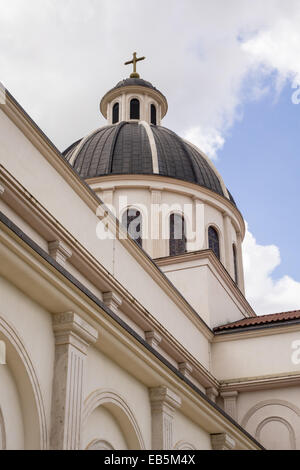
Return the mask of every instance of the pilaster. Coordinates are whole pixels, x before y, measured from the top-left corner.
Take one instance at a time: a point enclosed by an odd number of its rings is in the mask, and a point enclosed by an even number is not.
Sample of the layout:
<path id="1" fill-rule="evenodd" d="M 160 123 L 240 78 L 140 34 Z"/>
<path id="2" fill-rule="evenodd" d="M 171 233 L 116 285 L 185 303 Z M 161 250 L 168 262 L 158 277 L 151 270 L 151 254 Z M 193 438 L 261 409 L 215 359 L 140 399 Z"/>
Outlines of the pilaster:
<path id="1" fill-rule="evenodd" d="M 223 216 L 224 226 L 224 234 L 225 256 L 225 266 L 227 270 L 233 279 L 234 279 L 234 274 L 233 253 L 232 239 L 231 232 L 231 221 L 229 215 L 225 213 Z"/>
<path id="2" fill-rule="evenodd" d="M 55 357 L 53 387 L 51 421 L 51 448 L 57 450 L 73 450 L 80 449 L 81 439 L 81 426 L 83 395 L 83 382 L 85 367 L 85 363 L 89 345 L 97 341 L 98 333 L 93 327 L 74 312 L 68 312 L 55 315 L 53 321 L 53 328 L 55 339 Z"/>
<path id="3" fill-rule="evenodd" d="M 240 232 L 238 232 L 237 235 L 237 251 L 238 271 L 238 282 L 240 290 L 244 293 L 245 293 L 244 276 L 243 264 L 242 245 L 242 237 Z"/>
<path id="4" fill-rule="evenodd" d="M 181 400 L 179 396 L 165 386 L 162 386 L 150 389 L 150 396 L 152 416 L 152 450 L 171 450 L 173 447 L 173 423 L 176 410 L 181 406 Z"/>
<path id="5" fill-rule="evenodd" d="M 237 421 L 237 402 L 238 392 L 236 391 L 229 391 L 227 392 L 221 392 L 221 397 L 223 398 L 224 402 L 224 411 L 235 420 Z"/>

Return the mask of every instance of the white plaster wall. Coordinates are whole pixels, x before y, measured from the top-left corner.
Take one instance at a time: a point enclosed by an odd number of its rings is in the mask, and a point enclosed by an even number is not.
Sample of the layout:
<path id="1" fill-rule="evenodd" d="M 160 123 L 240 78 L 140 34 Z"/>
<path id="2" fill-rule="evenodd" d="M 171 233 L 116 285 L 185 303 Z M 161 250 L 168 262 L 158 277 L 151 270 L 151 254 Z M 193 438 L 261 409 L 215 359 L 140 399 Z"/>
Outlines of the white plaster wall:
<path id="1" fill-rule="evenodd" d="M 210 435 L 201 428 L 196 424 L 194 423 L 179 411 L 177 411 L 175 417 L 174 421 L 173 434 L 174 448 L 177 448 L 181 446 L 188 447 L 182 443 L 191 445 L 194 449 L 199 450 L 211 450 L 211 444 Z"/>
<path id="2" fill-rule="evenodd" d="M 117 363 L 93 347 L 89 351 L 87 361 L 87 367 L 85 387 L 85 397 L 88 398 L 91 394 L 97 390 L 111 390 L 120 395 L 125 401 L 131 410 L 135 417 L 140 429 L 146 448 L 151 448 L 151 414 L 148 388 L 118 365 Z"/>
<path id="3" fill-rule="evenodd" d="M 0 316 L 8 321 L 17 333 L 25 348 L 29 356 L 37 376 L 44 404 L 48 428 L 50 428 L 50 422 L 52 391 L 52 384 L 54 361 L 54 339 L 52 329 L 52 322 L 51 315 L 0 275 L 0 296 L 1 300 L 0 311 Z M 15 364 L 17 368 L 19 364 Z M 23 397 L 25 393 L 23 389 Z"/>
<path id="4" fill-rule="evenodd" d="M 22 409 L 19 398 L 19 392 L 12 373 L 8 364 L 4 365 L 0 365 L 0 407 L 3 417 L 6 442 L 6 450 L 20 450 L 24 449 L 24 431 L 23 424 Z"/>
<path id="5" fill-rule="evenodd" d="M 161 268 L 171 281 L 184 296 L 210 328 L 214 328 L 217 326 L 244 318 L 244 309 L 238 302 L 231 293 L 227 286 L 226 289 L 221 280 L 209 266 L 209 261 L 201 260 L 196 260 L 184 263 L 172 264 L 168 266 L 162 266 Z"/>
<path id="6" fill-rule="evenodd" d="M 238 412 L 238 422 L 245 426 L 245 429 L 254 436 L 268 449 L 278 449 L 290 450 L 293 448 L 300 449 L 300 409 L 299 386 L 294 387 L 289 387 L 239 393 L 237 402 Z M 261 432 L 259 432 L 260 425 L 262 428 Z"/>
<path id="7" fill-rule="evenodd" d="M 182 313 L 180 309 L 151 277 L 138 262 L 123 246 L 119 240 L 99 240 L 96 235 L 96 229 L 99 219 L 48 161 L 15 126 L 1 110 L 0 113 L 0 139 L 4 142 L 0 149 L 0 161 L 17 180 L 68 230 L 109 272 L 113 274 L 146 309 L 167 327 L 174 336 L 199 359 L 208 367 L 208 344 L 199 331 L 195 329 L 193 323 Z M 39 175 L 38 179 L 32 168 L 39 168 Z"/>
<path id="8" fill-rule="evenodd" d="M 113 417 L 111 413 L 101 406 L 93 412 L 89 418 L 84 431 L 83 442 L 83 449 L 87 449 L 94 440 L 98 440 L 105 441 L 111 445 L 115 450 L 127 450 L 128 448 L 126 441 L 126 437 L 123 433 L 114 417 Z"/>
<path id="9" fill-rule="evenodd" d="M 212 372 L 220 380 L 262 376 L 275 374 L 275 375 L 292 372 L 299 372 L 299 367 L 292 362 L 292 354 L 294 350 L 292 346 L 293 341 L 299 340 L 300 336 L 300 332 L 291 332 L 287 333 L 275 334 L 269 336 L 265 336 L 235 340 L 233 335 L 230 334 L 232 341 L 212 343 Z"/>

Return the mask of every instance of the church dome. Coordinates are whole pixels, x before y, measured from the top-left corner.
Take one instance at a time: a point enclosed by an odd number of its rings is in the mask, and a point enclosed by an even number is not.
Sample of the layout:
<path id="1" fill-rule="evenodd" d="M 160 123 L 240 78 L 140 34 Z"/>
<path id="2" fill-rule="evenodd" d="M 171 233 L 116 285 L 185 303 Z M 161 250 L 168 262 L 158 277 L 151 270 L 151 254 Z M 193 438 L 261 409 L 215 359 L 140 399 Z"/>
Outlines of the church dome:
<path id="1" fill-rule="evenodd" d="M 217 171 L 207 157 L 199 150 L 172 131 L 162 126 L 149 124 L 143 121 L 123 121 L 117 124 L 105 126 L 95 131 L 86 137 L 76 142 L 67 149 L 63 154 L 66 159 L 74 168 L 82 178 L 86 179 L 109 175 L 158 175 L 182 180 L 202 186 L 234 202 Z"/>

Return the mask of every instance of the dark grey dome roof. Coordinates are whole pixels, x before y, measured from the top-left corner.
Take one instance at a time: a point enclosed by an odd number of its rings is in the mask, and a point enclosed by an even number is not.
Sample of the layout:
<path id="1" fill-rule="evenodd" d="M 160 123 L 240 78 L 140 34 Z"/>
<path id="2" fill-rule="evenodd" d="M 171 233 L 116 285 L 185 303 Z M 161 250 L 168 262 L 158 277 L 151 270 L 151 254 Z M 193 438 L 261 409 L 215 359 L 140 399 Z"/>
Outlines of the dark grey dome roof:
<path id="1" fill-rule="evenodd" d="M 154 89 L 156 89 L 151 83 L 140 78 L 128 78 L 126 79 L 121 80 L 123 81 L 118 82 L 116 86 L 113 88 L 118 88 L 126 86 L 142 86 Z"/>
<path id="2" fill-rule="evenodd" d="M 228 195 L 224 193 L 219 177 L 203 155 L 195 148 L 169 129 L 159 126 L 152 125 L 147 128 L 141 123 L 135 122 L 122 122 L 116 125 L 110 125 L 100 128 L 84 139 L 77 141 L 66 150 L 63 154 L 82 178 L 87 179 L 112 174 L 138 174 L 143 175 L 156 174 L 186 181 L 203 186 L 228 199 Z M 149 130 L 152 135 L 155 143 L 158 163 L 158 171 L 153 169 L 153 144 L 151 149 L 149 138 Z"/>

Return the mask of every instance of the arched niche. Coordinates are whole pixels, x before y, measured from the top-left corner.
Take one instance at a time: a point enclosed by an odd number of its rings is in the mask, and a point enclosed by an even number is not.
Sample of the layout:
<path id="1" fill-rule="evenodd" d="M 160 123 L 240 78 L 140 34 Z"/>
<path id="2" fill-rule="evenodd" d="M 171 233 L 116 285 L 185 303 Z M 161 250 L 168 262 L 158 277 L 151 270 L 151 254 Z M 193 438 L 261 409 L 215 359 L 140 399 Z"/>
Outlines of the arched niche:
<path id="1" fill-rule="evenodd" d="M 115 450 L 113 446 L 107 441 L 103 440 L 95 439 L 87 446 L 86 450 Z"/>
<path id="2" fill-rule="evenodd" d="M 8 367 L 14 379 L 18 391 L 22 416 L 24 439 L 24 449 L 45 450 L 48 448 L 48 437 L 45 410 L 41 391 L 38 379 L 30 357 L 22 340 L 15 328 L 4 317 L 0 315 L 0 341 L 5 341 L 6 351 L 6 365 L 0 367 Z M 0 437 L 2 432 L 2 446 L 3 444 L 3 431 L 5 434 L 4 415 L 5 411 L 2 409 L 2 430 L 1 427 L 1 415 L 0 418 Z M 6 443 L 9 436 L 4 434 Z"/>
<path id="3" fill-rule="evenodd" d="M 132 411 L 124 398 L 118 393 L 112 390 L 95 390 L 85 401 L 83 413 L 83 427 L 86 427 L 89 416 L 99 407 L 103 407 L 108 410 L 117 422 L 125 437 L 130 450 L 141 450 L 145 449 L 145 445 L 142 436 L 141 432 L 136 419 Z"/>
<path id="4" fill-rule="evenodd" d="M 194 446 L 188 442 L 184 441 L 180 440 L 182 441 L 179 441 L 175 444 L 174 449 L 179 450 L 188 450 L 192 451 L 197 449 Z"/>
<path id="5" fill-rule="evenodd" d="M 285 419 L 281 417 L 276 416 L 272 416 L 263 420 L 258 426 L 256 430 L 255 437 L 264 446 L 268 449 L 285 450 L 296 450 L 296 438 L 294 430 L 289 422 Z"/>
<path id="6" fill-rule="evenodd" d="M 261 401 L 252 406 L 246 413 L 241 422 L 241 426 L 254 436 L 269 450 L 290 449 L 295 449 L 297 446 L 297 439 L 296 432 L 299 428 L 300 424 L 300 408 L 289 401 L 275 398 Z"/>
<path id="7" fill-rule="evenodd" d="M 6 435 L 5 424 L 1 408 L 0 406 L 0 450 L 5 450 L 6 448 Z"/>

